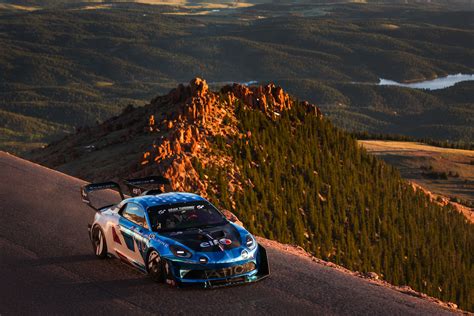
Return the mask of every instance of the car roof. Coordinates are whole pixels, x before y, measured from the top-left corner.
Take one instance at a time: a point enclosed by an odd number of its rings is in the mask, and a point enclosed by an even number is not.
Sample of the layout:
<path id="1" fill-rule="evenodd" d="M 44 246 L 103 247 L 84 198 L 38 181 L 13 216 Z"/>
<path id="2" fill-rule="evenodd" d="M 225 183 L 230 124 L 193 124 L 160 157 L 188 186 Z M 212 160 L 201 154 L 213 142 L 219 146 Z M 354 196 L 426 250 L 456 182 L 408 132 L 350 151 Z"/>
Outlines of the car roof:
<path id="1" fill-rule="evenodd" d="M 156 206 L 173 204 L 191 202 L 195 202 L 200 201 L 207 202 L 207 200 L 202 197 L 198 195 L 193 193 L 179 192 L 169 192 L 167 193 L 163 193 L 155 195 L 149 195 L 139 196 L 127 199 L 125 203 L 133 202 L 138 204 L 145 208 Z"/>

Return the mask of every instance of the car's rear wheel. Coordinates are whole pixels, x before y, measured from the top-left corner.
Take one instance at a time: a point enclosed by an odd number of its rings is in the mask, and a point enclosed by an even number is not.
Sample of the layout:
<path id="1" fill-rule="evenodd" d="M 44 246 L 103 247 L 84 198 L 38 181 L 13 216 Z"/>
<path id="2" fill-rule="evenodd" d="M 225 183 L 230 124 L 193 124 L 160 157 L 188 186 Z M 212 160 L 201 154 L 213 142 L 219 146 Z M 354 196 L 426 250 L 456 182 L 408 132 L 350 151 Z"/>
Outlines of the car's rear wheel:
<path id="1" fill-rule="evenodd" d="M 104 232 L 103 231 L 98 225 L 95 225 L 92 230 L 91 235 L 91 239 L 93 247 L 94 252 L 97 257 L 101 259 L 105 259 L 107 256 L 107 245 Z"/>
<path id="2" fill-rule="evenodd" d="M 159 282 L 163 282 L 164 280 L 164 275 L 165 273 L 164 268 L 163 261 L 160 255 L 157 251 L 153 249 L 149 253 L 147 259 L 147 270 L 149 275 L 154 281 Z"/>

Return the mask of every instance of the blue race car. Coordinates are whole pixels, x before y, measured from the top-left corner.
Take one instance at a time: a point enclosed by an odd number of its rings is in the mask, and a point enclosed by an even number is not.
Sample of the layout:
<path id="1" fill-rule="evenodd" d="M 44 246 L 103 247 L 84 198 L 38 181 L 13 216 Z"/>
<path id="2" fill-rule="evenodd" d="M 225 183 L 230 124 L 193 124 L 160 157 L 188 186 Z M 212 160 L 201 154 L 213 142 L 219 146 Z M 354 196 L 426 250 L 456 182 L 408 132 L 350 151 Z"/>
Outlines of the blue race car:
<path id="1" fill-rule="evenodd" d="M 246 229 L 230 221 L 215 207 L 207 200 L 197 194 L 177 192 L 163 193 L 162 187 L 170 182 L 165 178 L 154 176 L 138 179 L 124 180 L 133 197 L 125 198 L 117 182 L 92 183 L 81 187 L 82 200 L 96 211 L 93 223 L 89 225 L 89 234 L 95 254 L 98 258 L 114 257 L 150 275 L 152 279 L 173 285 L 198 284 L 207 288 L 258 281 L 270 274 L 266 251 Z M 121 203 L 100 207 L 93 206 L 90 197 L 91 191 L 114 190 L 120 194 Z M 162 186 L 146 191 L 145 185 Z"/>

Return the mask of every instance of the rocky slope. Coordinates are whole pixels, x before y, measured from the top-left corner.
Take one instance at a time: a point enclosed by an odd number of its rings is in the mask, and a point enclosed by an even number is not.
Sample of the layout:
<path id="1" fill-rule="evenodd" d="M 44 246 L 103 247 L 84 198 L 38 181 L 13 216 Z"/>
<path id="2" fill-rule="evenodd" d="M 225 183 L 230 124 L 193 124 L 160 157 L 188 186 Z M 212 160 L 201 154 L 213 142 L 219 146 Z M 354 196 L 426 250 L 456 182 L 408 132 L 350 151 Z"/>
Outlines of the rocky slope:
<path id="1" fill-rule="evenodd" d="M 161 174 L 170 179 L 172 188 L 178 191 L 192 191 L 207 196 L 207 192 L 216 190 L 212 187 L 212 182 L 201 179 L 193 165 L 193 158 L 197 158 L 204 168 L 211 166 L 227 169 L 231 191 L 238 190 L 241 185 L 239 169 L 228 155 L 210 148 L 210 144 L 218 137 L 230 142 L 236 135 L 239 139 L 252 137 L 250 132 L 244 133 L 239 131 L 235 110 L 237 105 L 258 110 L 275 120 L 285 111 L 291 109 L 296 102 L 281 87 L 270 84 L 263 86 L 253 87 L 237 84 L 224 86 L 217 92 L 210 91 L 206 81 L 200 78 L 195 78 L 186 86 L 181 84 L 166 95 L 157 97 L 142 108 L 127 107 L 122 114 L 95 127 L 82 129 L 76 133 L 31 154 L 33 160 L 42 164 L 91 181 L 97 181 L 112 178 Z M 308 113 L 322 117 L 319 107 L 303 101 Z M 94 169 L 84 168 L 92 158 L 95 162 Z M 106 159 L 106 166 L 98 166 L 99 162 Z"/>
<path id="2" fill-rule="evenodd" d="M 432 192 L 420 185 L 412 181 L 410 182 L 412 186 L 415 191 L 420 191 L 424 194 L 429 197 L 431 202 L 436 203 L 442 206 L 450 205 L 465 216 L 471 223 L 474 223 L 474 208 L 469 207 L 453 201 L 448 197 L 438 194 Z"/>

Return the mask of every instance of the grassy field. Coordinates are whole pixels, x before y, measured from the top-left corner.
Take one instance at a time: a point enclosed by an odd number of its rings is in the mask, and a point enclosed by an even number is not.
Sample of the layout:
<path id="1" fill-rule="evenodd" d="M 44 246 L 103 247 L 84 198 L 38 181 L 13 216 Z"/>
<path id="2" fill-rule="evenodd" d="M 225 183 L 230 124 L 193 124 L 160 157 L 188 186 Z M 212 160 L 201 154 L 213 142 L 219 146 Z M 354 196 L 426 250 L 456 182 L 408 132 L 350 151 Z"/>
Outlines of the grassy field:
<path id="1" fill-rule="evenodd" d="M 474 151 L 470 150 L 450 149 L 431 146 L 419 143 L 393 141 L 365 140 L 359 142 L 368 152 L 378 156 L 399 169 L 403 177 L 418 184 L 434 193 L 449 197 L 455 201 L 460 201 L 474 208 Z"/>

